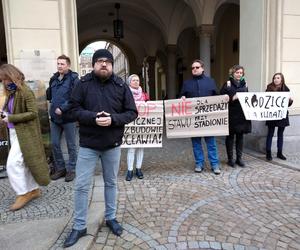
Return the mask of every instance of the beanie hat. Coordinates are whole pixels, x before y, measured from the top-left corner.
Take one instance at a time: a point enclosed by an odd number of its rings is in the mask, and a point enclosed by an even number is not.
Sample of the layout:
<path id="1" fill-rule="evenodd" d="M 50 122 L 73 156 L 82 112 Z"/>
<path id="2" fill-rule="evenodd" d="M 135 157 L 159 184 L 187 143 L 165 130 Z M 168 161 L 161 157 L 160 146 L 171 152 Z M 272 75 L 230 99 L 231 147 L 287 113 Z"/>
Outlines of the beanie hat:
<path id="1" fill-rule="evenodd" d="M 96 50 L 93 55 L 92 60 L 92 66 L 94 66 L 94 65 L 97 60 L 97 59 L 101 58 L 105 58 L 109 59 L 112 63 L 113 65 L 114 58 L 113 60 L 113 55 L 106 49 L 98 49 L 100 50 Z"/>

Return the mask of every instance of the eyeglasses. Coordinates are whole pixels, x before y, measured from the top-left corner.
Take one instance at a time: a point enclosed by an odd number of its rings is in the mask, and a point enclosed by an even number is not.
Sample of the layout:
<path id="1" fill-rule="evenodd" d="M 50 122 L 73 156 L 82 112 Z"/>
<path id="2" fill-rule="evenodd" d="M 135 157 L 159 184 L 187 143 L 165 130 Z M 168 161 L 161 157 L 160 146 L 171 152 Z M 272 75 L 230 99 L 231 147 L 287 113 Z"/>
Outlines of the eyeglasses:
<path id="1" fill-rule="evenodd" d="M 99 59 L 95 62 L 102 65 L 103 63 L 110 64 L 112 63 L 112 61 L 108 59 Z"/>
<path id="2" fill-rule="evenodd" d="M 196 69 L 200 69 L 200 66 L 194 66 L 196 67 L 191 67 L 192 70 Z"/>

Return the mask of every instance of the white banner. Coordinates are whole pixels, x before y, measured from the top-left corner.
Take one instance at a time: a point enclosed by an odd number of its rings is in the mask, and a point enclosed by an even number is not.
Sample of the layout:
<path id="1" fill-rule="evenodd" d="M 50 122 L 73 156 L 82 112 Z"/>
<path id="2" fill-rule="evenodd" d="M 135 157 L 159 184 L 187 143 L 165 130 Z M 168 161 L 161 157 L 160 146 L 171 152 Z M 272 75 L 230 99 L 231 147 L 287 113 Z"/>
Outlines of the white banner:
<path id="1" fill-rule="evenodd" d="M 179 99 L 168 100 L 164 101 L 165 107 L 166 132 L 168 138 L 184 138 L 191 137 L 214 136 L 228 135 L 228 110 L 227 95 L 221 95 L 219 96 L 213 96 L 193 98 Z"/>
<path id="2" fill-rule="evenodd" d="M 242 107 L 245 116 L 247 120 L 256 120 L 260 121 L 275 120 L 280 120 L 286 117 L 290 94 L 289 92 L 238 92 L 237 95 L 239 101 Z"/>
<path id="3" fill-rule="evenodd" d="M 139 148 L 162 147 L 163 127 L 163 101 L 149 101 L 147 102 L 136 102 L 136 106 L 138 111 L 138 117 L 131 123 L 126 125 L 123 138 L 122 148 Z"/>

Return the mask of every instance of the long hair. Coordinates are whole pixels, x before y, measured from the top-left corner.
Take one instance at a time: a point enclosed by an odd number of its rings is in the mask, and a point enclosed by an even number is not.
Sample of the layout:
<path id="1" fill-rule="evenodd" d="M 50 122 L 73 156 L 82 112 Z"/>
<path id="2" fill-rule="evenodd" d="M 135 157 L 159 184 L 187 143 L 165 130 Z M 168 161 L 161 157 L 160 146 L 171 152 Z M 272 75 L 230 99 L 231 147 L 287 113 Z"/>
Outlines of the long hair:
<path id="1" fill-rule="evenodd" d="M 0 77 L 1 81 L 4 80 L 9 80 L 17 85 L 17 89 L 22 89 L 22 88 L 25 83 L 24 84 L 25 77 L 23 73 L 16 67 L 14 65 L 8 64 L 4 64 L 0 66 Z M 5 95 L 8 96 L 9 94 L 9 92 L 4 87 Z"/>
<path id="2" fill-rule="evenodd" d="M 272 78 L 272 82 L 267 86 L 267 91 L 276 91 L 280 90 L 283 91 L 287 91 L 290 89 L 286 86 L 285 81 L 285 79 L 283 74 L 280 72 L 276 73 L 275 73 Z M 275 86 L 274 80 L 277 75 L 280 75 L 281 79 L 281 81 L 280 85 Z"/>

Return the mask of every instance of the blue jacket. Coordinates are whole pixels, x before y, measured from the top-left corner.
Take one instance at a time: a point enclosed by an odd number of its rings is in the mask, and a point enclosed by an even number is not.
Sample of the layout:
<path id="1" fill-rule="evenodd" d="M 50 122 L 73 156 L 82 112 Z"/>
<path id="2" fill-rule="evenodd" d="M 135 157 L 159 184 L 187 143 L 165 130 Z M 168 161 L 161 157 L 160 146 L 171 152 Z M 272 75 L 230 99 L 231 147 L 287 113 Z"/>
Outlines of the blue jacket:
<path id="1" fill-rule="evenodd" d="M 113 74 L 111 77 L 103 82 L 92 72 L 82 77 L 79 84 L 77 84 L 72 93 L 71 103 L 72 105 L 72 112 L 79 122 L 80 126 L 79 132 L 80 138 L 80 146 L 97 150 L 104 150 L 122 145 L 122 140 L 125 124 L 129 123 L 135 119 L 138 115 L 135 103 L 131 92 L 127 84 L 120 78 Z M 111 115 L 111 125 L 106 127 L 96 125 L 96 113 L 104 111 Z"/>
<path id="2" fill-rule="evenodd" d="M 47 98 L 50 102 L 51 103 L 50 108 L 50 115 L 51 119 L 54 123 L 61 124 L 69 122 L 69 121 L 66 117 L 68 116 L 54 114 L 57 107 L 58 108 L 65 114 L 70 110 L 70 104 L 69 102 L 71 97 L 71 93 L 74 87 L 79 81 L 78 75 L 77 73 L 70 70 L 69 71 L 66 75 L 65 73 L 64 77 L 60 80 L 59 79 L 59 73 L 57 72 L 52 76 L 49 82 L 49 87 L 47 91 L 51 93 L 47 93 Z"/>
<path id="3" fill-rule="evenodd" d="M 187 98 L 210 96 L 217 95 L 217 88 L 214 80 L 213 79 L 202 74 L 203 75 L 197 76 L 193 76 L 193 78 L 188 80 L 184 81 L 180 94 L 180 97 L 184 96 Z"/>

